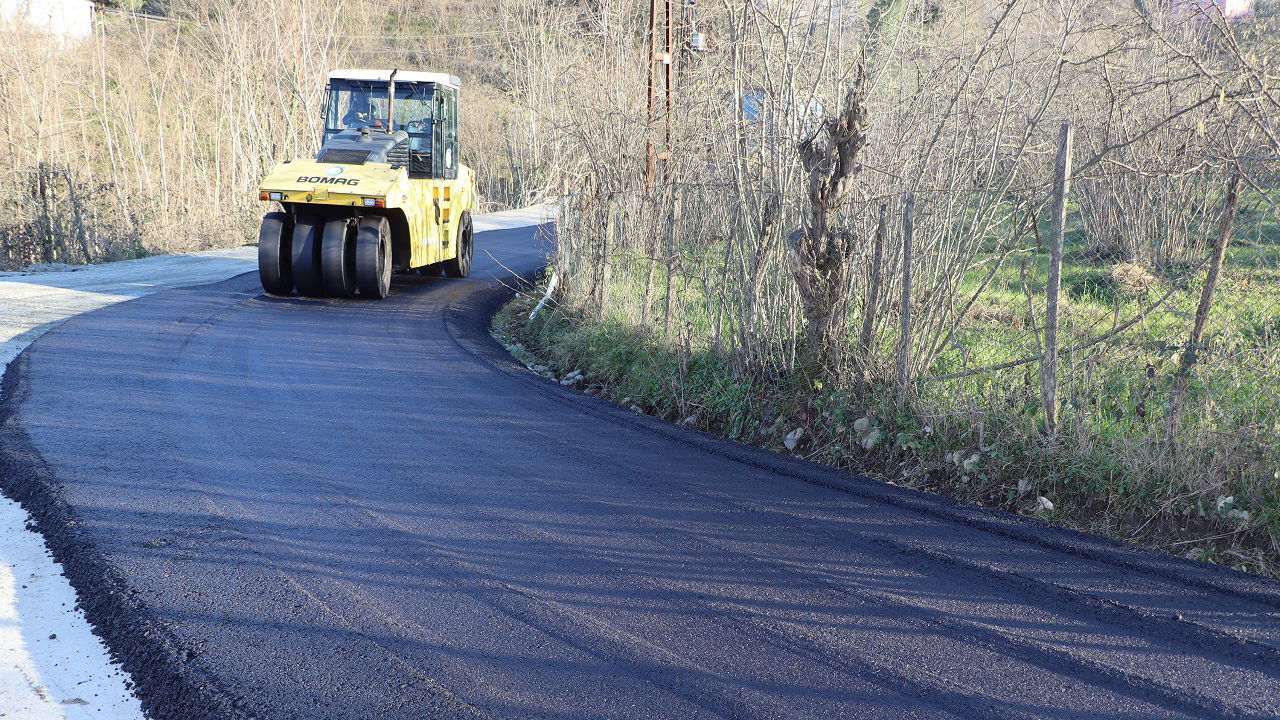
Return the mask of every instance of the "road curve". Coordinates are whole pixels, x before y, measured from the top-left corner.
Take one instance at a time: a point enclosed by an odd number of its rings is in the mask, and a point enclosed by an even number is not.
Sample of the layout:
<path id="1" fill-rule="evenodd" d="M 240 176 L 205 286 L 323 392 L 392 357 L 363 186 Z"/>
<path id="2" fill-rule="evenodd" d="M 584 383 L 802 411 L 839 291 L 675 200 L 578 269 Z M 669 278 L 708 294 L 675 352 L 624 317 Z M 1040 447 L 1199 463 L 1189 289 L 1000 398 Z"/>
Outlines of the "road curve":
<path id="1" fill-rule="evenodd" d="M 450 718 L 1274 718 L 1280 715 L 1280 584 L 1130 548 L 1029 520 L 895 488 L 637 416 L 534 376 L 511 362 L 485 332 L 489 316 L 506 294 L 494 278 L 537 269 L 546 252 L 530 228 L 479 234 L 475 275 L 466 281 L 398 276 L 385 302 L 263 297 L 252 274 L 204 287 L 168 291 L 82 315 L 46 334 L 6 374 L 1 434 L 6 491 L 26 505 L 80 593 L 86 613 L 135 678 L 145 709 L 156 718 L 367 719 Z"/>

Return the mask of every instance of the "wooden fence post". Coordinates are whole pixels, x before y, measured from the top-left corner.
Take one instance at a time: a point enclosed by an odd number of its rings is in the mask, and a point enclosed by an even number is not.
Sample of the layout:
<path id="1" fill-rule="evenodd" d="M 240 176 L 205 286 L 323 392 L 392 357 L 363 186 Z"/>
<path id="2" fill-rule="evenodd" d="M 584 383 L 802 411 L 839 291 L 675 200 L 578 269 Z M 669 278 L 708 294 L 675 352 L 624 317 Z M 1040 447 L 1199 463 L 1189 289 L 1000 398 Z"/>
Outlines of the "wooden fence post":
<path id="1" fill-rule="evenodd" d="M 1214 293 L 1219 280 L 1229 242 L 1238 204 L 1238 191 L 1242 176 L 1236 174 L 1228 183 L 1218 233 L 1211 255 L 1210 264 L 1187 345 L 1180 356 L 1179 369 L 1175 378 L 1166 425 L 1166 439 L 1171 443 L 1174 439 L 1184 401 L 1190 382 L 1191 371 L 1199 357 L 1204 332 Z"/>
<path id="2" fill-rule="evenodd" d="M 595 298 L 596 306 L 593 310 L 598 318 L 605 317 L 609 297 L 611 269 L 610 265 L 611 251 L 615 238 L 618 215 L 614 207 L 615 197 L 611 192 L 599 206 L 605 214 L 605 231 L 599 244 L 597 283 Z"/>
<path id="3" fill-rule="evenodd" d="M 881 203 L 879 207 L 879 217 L 874 242 L 870 282 L 864 305 L 861 331 L 859 335 L 858 348 L 860 368 L 860 376 L 863 383 L 867 381 L 872 349 L 872 338 L 880 297 L 882 267 L 885 241 L 887 232 L 887 203 Z"/>
<path id="4" fill-rule="evenodd" d="M 1055 435 L 1058 424 L 1058 360 L 1059 342 L 1058 333 L 1059 301 L 1066 215 L 1066 199 L 1069 191 L 1072 160 L 1073 128 L 1070 123 L 1065 122 L 1061 125 L 1053 184 L 1053 195 L 1050 242 L 1050 259 L 1046 292 L 1046 316 L 1044 332 L 1045 346 L 1041 367 L 1042 383 L 1042 402 L 1044 407 L 1046 432 L 1051 436 Z"/>
<path id="5" fill-rule="evenodd" d="M 682 209 L 683 195 L 673 186 L 671 198 L 672 204 L 667 238 L 666 261 L 667 271 L 664 307 L 663 334 L 664 339 L 670 337 L 671 332 L 672 306 L 674 290 L 674 274 L 677 267 L 678 251 L 676 246 L 677 234 L 677 228 L 682 221 Z"/>
<path id="6" fill-rule="evenodd" d="M 900 342 L 898 355 L 897 378 L 898 404 L 904 404 L 907 398 L 908 374 L 908 361 L 911 339 L 911 271 L 912 247 L 915 213 L 915 202 L 914 193 L 910 193 L 906 196 L 903 221 L 902 285 L 900 307 Z"/>

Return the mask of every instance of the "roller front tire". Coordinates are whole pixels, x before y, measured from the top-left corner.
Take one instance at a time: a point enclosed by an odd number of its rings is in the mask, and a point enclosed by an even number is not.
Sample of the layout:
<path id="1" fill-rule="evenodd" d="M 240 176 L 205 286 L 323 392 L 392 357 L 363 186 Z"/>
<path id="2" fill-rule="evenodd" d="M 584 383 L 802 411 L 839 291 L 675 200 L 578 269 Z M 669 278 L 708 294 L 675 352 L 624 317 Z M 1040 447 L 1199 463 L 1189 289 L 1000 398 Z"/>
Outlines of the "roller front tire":
<path id="1" fill-rule="evenodd" d="M 389 294 L 392 266 L 392 254 L 390 225 L 385 217 L 378 216 L 362 217 L 356 227 L 355 270 L 355 277 L 360 296 L 367 299 L 383 299 Z"/>
<path id="2" fill-rule="evenodd" d="M 265 292 L 275 295 L 290 295 L 293 291 L 291 244 L 293 229 L 291 217 L 286 212 L 273 211 L 265 214 L 261 223 L 258 247 L 258 258 L 260 282 Z"/>
<path id="3" fill-rule="evenodd" d="M 324 224 L 320 219 L 304 216 L 295 218 L 292 236 L 292 265 L 293 283 L 300 295 L 309 296 L 322 296 L 324 292 L 321 263 L 321 247 Z"/>
<path id="4" fill-rule="evenodd" d="M 356 293 L 357 287 L 355 272 L 356 231 L 352 223 L 346 218 L 331 220 L 324 225 L 321 249 L 321 268 L 324 293 L 330 297 L 353 297 Z"/>

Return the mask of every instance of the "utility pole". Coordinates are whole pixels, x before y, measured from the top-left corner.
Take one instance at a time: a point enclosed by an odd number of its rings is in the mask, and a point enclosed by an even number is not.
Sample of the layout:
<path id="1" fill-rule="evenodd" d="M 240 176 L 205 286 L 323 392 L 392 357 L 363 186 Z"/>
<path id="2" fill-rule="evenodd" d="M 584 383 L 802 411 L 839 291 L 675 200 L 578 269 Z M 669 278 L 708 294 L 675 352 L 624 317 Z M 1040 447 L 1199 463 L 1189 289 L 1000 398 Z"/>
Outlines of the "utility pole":
<path id="1" fill-rule="evenodd" d="M 665 51 L 663 55 L 665 66 L 665 144 L 666 156 L 663 160 L 669 160 L 672 144 L 673 103 L 673 74 L 675 55 L 673 44 L 673 0 L 665 0 L 665 14 L 666 34 Z"/>
<path id="2" fill-rule="evenodd" d="M 648 37 L 649 43 L 646 78 L 647 97 L 646 178 L 646 188 L 651 191 L 656 181 L 657 160 L 669 160 L 673 131 L 674 35 L 673 0 L 663 0 L 662 50 L 659 49 L 659 0 L 650 0 Z M 657 110 L 657 78 L 654 64 L 663 62 L 664 114 L 664 150 L 660 153 L 655 147 L 653 136 Z"/>
<path id="3" fill-rule="evenodd" d="M 654 66 L 657 56 L 657 0 L 650 0 L 648 36 L 649 46 L 646 62 L 647 66 L 646 77 L 647 99 L 646 156 L 646 190 L 652 190 L 655 180 L 655 150 L 652 135 L 652 130 L 655 118 L 655 79 Z"/>

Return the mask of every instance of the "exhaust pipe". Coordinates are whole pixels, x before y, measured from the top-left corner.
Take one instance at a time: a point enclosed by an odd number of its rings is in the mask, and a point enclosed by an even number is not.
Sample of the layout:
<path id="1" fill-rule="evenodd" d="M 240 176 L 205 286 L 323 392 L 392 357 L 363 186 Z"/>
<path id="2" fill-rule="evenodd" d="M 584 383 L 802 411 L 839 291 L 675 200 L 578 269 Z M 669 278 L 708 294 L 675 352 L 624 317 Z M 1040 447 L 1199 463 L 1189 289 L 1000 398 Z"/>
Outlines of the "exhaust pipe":
<path id="1" fill-rule="evenodd" d="M 395 88 L 395 79 L 398 69 L 393 69 L 389 76 L 388 118 L 386 130 L 388 134 L 394 132 L 394 110 Z"/>

